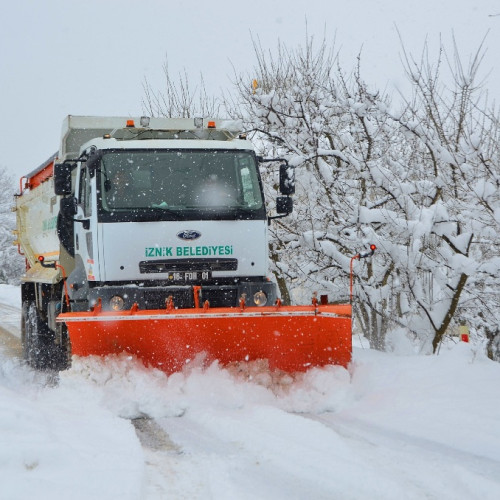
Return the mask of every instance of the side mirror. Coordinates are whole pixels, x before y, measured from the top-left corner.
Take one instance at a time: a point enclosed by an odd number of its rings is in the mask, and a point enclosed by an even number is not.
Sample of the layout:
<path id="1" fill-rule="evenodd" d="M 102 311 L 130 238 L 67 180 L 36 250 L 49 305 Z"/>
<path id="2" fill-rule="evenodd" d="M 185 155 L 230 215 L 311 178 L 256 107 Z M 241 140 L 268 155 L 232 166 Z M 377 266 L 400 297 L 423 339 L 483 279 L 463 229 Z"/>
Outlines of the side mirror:
<path id="1" fill-rule="evenodd" d="M 280 192 L 284 195 L 288 196 L 295 193 L 295 171 L 294 167 L 292 167 L 286 164 L 281 164 L 280 167 L 279 177 L 280 187 Z"/>
<path id="2" fill-rule="evenodd" d="M 71 174 L 73 167 L 71 164 L 65 163 L 60 164 L 54 164 L 54 189 L 56 195 L 67 195 L 72 193 L 72 176 Z"/>
<path id="3" fill-rule="evenodd" d="M 60 212 L 62 217 L 66 219 L 72 219 L 77 212 L 77 202 L 76 198 L 71 196 L 72 197 L 60 198 Z"/>
<path id="4" fill-rule="evenodd" d="M 287 215 L 293 211 L 293 199 L 287 196 L 285 197 L 278 197 L 276 201 L 277 201 L 276 210 L 278 214 L 285 214 Z"/>
<path id="5" fill-rule="evenodd" d="M 93 172 L 97 167 L 99 163 L 103 156 L 103 152 L 100 150 L 96 150 L 98 151 L 93 151 L 88 158 L 86 162 L 86 165 L 89 170 L 89 172 Z"/>

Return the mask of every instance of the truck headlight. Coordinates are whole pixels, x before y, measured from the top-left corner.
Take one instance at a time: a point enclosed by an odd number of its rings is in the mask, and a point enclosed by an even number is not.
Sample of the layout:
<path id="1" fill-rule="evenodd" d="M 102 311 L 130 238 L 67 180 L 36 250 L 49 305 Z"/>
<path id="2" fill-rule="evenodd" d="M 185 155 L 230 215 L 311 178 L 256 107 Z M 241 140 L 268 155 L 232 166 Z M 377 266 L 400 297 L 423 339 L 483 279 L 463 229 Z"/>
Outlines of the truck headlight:
<path id="1" fill-rule="evenodd" d="M 111 298 L 109 303 L 112 310 L 117 311 L 121 311 L 124 307 L 124 301 L 122 297 L 117 295 Z"/>
<path id="2" fill-rule="evenodd" d="M 254 294 L 253 299 L 256 306 L 265 306 L 267 302 L 267 298 L 266 294 L 262 291 L 259 291 Z"/>

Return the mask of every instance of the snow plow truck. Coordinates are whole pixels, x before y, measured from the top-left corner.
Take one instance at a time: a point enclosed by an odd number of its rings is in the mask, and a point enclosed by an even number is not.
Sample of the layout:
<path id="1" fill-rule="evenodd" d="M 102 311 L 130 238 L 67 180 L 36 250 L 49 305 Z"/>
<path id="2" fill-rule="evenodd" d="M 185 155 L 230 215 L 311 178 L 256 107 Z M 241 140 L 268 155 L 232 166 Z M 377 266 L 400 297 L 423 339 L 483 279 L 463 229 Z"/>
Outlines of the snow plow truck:
<path id="1" fill-rule="evenodd" d="M 276 286 L 268 277 L 268 251 L 267 228 L 274 218 L 283 217 L 292 212 L 295 186 L 294 171 L 285 160 L 260 158 L 235 122 L 213 119 L 138 118 L 69 116 L 64 120 L 59 151 L 20 181 L 20 191 L 15 197 L 17 246 L 26 259 L 26 271 L 22 278 L 22 352 L 27 363 L 38 369 L 66 369 L 74 356 L 118 354 L 124 351 L 169 374 L 181 370 L 197 357 L 207 363 L 217 361 L 223 365 L 266 359 L 270 369 L 294 372 L 329 364 L 347 365 L 351 358 L 351 306 L 313 299 L 309 305 L 286 305 L 278 298 Z M 266 212 L 260 168 L 279 168 L 279 193 L 273 215 Z"/>

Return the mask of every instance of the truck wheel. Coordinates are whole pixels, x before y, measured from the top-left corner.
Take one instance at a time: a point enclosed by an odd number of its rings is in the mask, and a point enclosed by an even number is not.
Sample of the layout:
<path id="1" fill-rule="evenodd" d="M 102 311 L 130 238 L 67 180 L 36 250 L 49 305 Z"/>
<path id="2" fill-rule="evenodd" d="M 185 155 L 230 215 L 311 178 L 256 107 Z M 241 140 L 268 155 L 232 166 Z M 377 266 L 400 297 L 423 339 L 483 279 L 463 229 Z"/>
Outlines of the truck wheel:
<path id="1" fill-rule="evenodd" d="M 54 334 L 49 328 L 46 322 L 42 319 L 38 310 L 33 302 L 24 302 L 22 309 L 22 336 L 23 356 L 27 364 L 33 368 L 41 370 L 52 369 L 57 369 L 58 359 L 54 342 Z"/>
<path id="2" fill-rule="evenodd" d="M 70 368 L 71 364 L 71 346 L 67 331 L 65 325 L 60 325 L 57 327 L 61 329 L 59 334 L 60 342 L 58 343 L 56 342 L 54 346 L 55 351 L 54 356 L 55 363 L 54 368 L 60 371 Z"/>

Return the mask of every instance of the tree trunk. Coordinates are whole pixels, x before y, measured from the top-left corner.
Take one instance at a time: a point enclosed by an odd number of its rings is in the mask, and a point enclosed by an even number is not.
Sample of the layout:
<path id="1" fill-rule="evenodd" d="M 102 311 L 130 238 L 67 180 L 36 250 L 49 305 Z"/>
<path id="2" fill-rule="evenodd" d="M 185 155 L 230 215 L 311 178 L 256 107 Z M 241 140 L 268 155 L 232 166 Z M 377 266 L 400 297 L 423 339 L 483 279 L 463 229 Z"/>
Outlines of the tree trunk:
<path id="1" fill-rule="evenodd" d="M 462 273 L 455 291 L 449 308 L 444 319 L 441 324 L 438 330 L 435 331 L 435 333 L 432 344 L 433 346 L 433 353 L 436 353 L 438 347 L 455 314 L 459 301 L 461 294 L 465 287 L 468 277 L 468 275 Z"/>

